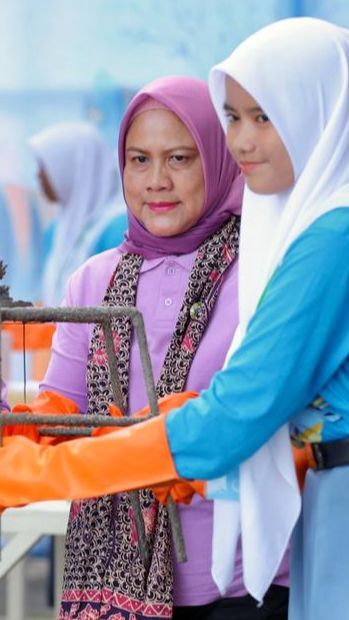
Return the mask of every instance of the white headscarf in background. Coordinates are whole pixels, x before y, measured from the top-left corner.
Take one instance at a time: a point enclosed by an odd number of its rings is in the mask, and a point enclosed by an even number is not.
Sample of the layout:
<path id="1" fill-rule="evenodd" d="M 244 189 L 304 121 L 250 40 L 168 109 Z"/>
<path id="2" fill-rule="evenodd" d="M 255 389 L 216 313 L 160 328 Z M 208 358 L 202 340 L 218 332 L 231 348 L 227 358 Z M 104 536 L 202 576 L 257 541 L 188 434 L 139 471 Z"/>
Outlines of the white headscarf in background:
<path id="1" fill-rule="evenodd" d="M 52 126 L 32 137 L 29 143 L 39 164 L 44 168 L 60 204 L 52 250 L 45 270 L 43 297 L 46 305 L 57 305 L 62 299 L 67 279 L 76 268 L 89 257 L 91 248 L 97 236 L 113 216 L 125 210 L 123 200 L 117 204 L 118 177 L 116 156 L 104 141 L 98 131 L 86 122 L 59 124 Z"/>
<path id="2" fill-rule="evenodd" d="M 210 93 L 217 113 L 225 130 L 228 124 L 223 111 L 226 75 L 232 77 L 257 101 L 278 132 L 291 158 L 295 175 L 295 183 L 287 192 L 271 195 L 257 195 L 246 187 L 243 200 L 239 266 L 239 301 L 240 325 L 227 357 L 239 346 L 265 287 L 293 241 L 321 215 L 335 208 L 349 205 L 349 33 L 327 22 L 312 18 L 293 18 L 277 22 L 252 35 L 236 49 L 230 57 L 211 70 L 209 81 Z M 300 500 L 289 442 L 288 427 L 284 426 L 251 458 L 240 466 L 240 513 L 245 585 L 253 596 L 260 601 L 275 576 L 300 510 Z M 214 517 L 213 575 L 221 591 L 225 589 L 231 578 L 232 558 L 238 527 L 229 520 L 234 514 L 229 503 L 216 499 Z M 218 541 L 226 536 L 224 546 Z"/>

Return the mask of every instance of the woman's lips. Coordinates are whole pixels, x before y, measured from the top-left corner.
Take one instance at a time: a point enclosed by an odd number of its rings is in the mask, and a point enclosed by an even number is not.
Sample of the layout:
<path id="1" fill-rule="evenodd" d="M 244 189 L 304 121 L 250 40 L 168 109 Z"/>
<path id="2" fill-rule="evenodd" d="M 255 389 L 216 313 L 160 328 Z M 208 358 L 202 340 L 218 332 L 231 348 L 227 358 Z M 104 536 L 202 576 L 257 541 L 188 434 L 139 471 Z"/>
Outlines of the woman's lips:
<path id="1" fill-rule="evenodd" d="M 150 210 L 157 212 L 160 212 L 169 211 L 176 208 L 179 203 L 180 202 L 148 202 L 147 204 Z"/>

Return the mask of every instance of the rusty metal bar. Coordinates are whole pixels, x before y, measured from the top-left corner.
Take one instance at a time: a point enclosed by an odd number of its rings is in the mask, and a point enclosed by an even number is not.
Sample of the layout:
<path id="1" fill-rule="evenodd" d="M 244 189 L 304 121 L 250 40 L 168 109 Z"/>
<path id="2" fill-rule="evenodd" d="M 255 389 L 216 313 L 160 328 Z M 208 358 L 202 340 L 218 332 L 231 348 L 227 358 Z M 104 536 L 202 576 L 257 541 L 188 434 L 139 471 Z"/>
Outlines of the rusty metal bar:
<path id="1" fill-rule="evenodd" d="M 41 428 L 37 429 L 40 436 L 46 436 L 51 437 L 58 436 L 56 437 L 68 436 L 76 438 L 81 437 L 91 437 L 92 433 L 92 428 L 78 428 L 75 426 L 68 428 L 62 426 L 58 427 L 50 428 L 50 429 Z"/>
<path id="2" fill-rule="evenodd" d="M 114 399 L 119 407 L 123 401 L 121 388 L 118 376 L 110 322 L 113 317 L 125 316 L 131 319 L 136 332 L 143 370 L 146 389 L 152 416 L 158 414 L 156 392 L 142 314 L 136 308 L 130 307 L 103 307 L 41 308 L 27 307 L 0 303 L 0 334 L 2 321 L 35 322 L 59 322 L 100 323 L 104 331 Z M 9 417 L 13 414 L 2 414 L 0 422 L 0 442 L 2 431 L 2 425 L 8 423 L 26 423 L 43 424 L 47 426 L 60 424 L 70 426 L 126 426 L 139 422 L 134 418 L 113 419 L 102 416 L 79 415 L 75 416 L 32 416 L 24 413 L 25 422 L 20 415 Z M 167 505 L 177 559 L 180 562 L 186 561 L 186 557 L 183 538 L 177 508 L 170 497 Z M 147 563 L 147 551 L 144 544 L 145 540 L 144 523 L 141 515 L 141 524 L 138 532 L 140 547 L 140 551 Z M 137 500 L 131 496 L 131 502 L 135 513 L 136 521 L 139 525 L 139 501 L 137 492 L 131 492 L 137 494 Z M 58 429 L 52 429 L 55 435 L 59 433 Z M 71 429 L 68 434 L 73 434 Z M 43 423 L 42 417 L 46 418 Z"/>
<path id="3" fill-rule="evenodd" d="M 110 374 L 110 378 L 112 390 L 114 401 L 124 416 L 126 415 L 124 398 L 118 372 L 117 363 L 116 357 L 111 326 L 109 322 L 103 322 L 102 327 L 104 334 L 109 368 Z"/>
<path id="4" fill-rule="evenodd" d="M 104 334 L 109 367 L 110 378 L 114 401 L 119 408 L 124 417 L 126 416 L 125 405 L 120 381 L 118 371 L 112 331 L 110 322 L 103 321 L 102 326 Z M 151 558 L 149 548 L 146 537 L 145 525 L 143 517 L 139 498 L 138 491 L 130 491 L 128 494 L 134 515 L 140 554 L 145 567 L 149 567 Z"/>
<path id="5" fill-rule="evenodd" d="M 146 338 L 144 322 L 142 314 L 139 313 L 133 317 L 133 323 L 137 336 L 137 340 L 139 348 L 149 405 L 152 416 L 159 414 L 156 390 L 149 351 Z M 187 561 L 184 539 L 177 507 L 171 497 L 169 497 L 166 506 L 168 513 L 173 535 L 173 540 L 177 561 L 181 563 Z"/>
<path id="6" fill-rule="evenodd" d="M 107 427 L 118 426 L 125 427 L 143 422 L 152 416 L 138 418 L 134 417 L 114 418 L 102 415 L 78 414 L 65 415 L 59 414 L 50 414 L 48 411 L 47 414 L 42 414 L 20 413 L 16 414 L 10 413 L 1 413 L 0 420 L 0 426 L 21 424 L 28 425 L 33 424 L 37 425 L 41 424 L 44 426 L 56 426 L 58 425 L 72 427 Z"/>
<path id="7" fill-rule="evenodd" d="M 96 323 L 103 323 L 104 320 L 109 321 L 112 317 L 125 316 L 132 318 L 140 313 L 135 307 L 121 307 L 117 306 L 111 307 L 107 306 L 95 307 L 91 306 L 75 307 L 57 307 L 59 308 L 49 307 L 42 308 L 34 307 L 1 307 L 2 321 L 12 321 L 24 323 L 34 322 L 38 323 L 53 322 Z"/>
<path id="8" fill-rule="evenodd" d="M 185 543 L 180 520 L 178 512 L 177 506 L 170 496 L 167 501 L 166 507 L 168 511 L 169 519 L 171 526 L 174 547 L 176 555 L 177 560 L 179 563 L 183 563 L 187 561 L 186 549 L 185 548 Z"/>
<path id="9" fill-rule="evenodd" d="M 153 375 L 151 361 L 149 353 L 149 350 L 146 338 L 144 322 L 142 314 L 139 312 L 132 317 L 132 322 L 136 332 L 137 340 L 140 354 L 148 400 L 152 417 L 159 414 L 156 391 L 156 388 Z"/>

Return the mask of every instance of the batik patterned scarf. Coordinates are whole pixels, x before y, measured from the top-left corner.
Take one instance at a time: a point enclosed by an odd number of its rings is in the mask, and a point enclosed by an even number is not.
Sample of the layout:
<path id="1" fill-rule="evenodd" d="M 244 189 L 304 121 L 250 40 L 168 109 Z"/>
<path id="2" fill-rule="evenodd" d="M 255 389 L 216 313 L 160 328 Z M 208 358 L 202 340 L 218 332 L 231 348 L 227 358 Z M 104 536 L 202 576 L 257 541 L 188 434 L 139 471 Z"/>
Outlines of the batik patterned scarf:
<path id="1" fill-rule="evenodd" d="M 171 538 L 166 508 L 157 502 L 149 489 L 139 492 L 148 545 L 152 551 L 150 565 L 145 567 L 140 556 L 134 517 L 128 494 L 124 494 L 73 502 L 67 531 L 64 582 L 60 620 L 105 618 L 117 620 L 166 619 L 172 616 L 172 596 L 173 584 Z M 207 325 L 226 272 L 237 256 L 239 235 L 239 218 L 234 217 L 201 245 L 191 272 L 186 293 L 165 359 L 157 386 L 157 397 L 184 390 L 191 364 Z M 104 337 L 100 326 L 96 325 L 91 340 L 87 373 L 88 401 L 88 413 L 109 414 L 108 408 L 113 399 Z M 140 269 L 144 258 L 136 254 L 125 254 L 120 261 L 108 287 L 103 304 L 110 306 L 134 306 Z M 120 380 L 127 411 L 128 377 L 131 342 L 131 322 L 127 317 L 112 320 L 112 330 Z"/>

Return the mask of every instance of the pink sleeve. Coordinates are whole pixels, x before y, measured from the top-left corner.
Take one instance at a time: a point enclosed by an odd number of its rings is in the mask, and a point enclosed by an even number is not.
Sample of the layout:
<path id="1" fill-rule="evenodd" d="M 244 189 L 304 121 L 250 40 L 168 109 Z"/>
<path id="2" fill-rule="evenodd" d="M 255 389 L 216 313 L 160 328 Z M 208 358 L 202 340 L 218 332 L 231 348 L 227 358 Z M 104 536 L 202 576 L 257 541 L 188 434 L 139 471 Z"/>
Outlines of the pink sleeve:
<path id="1" fill-rule="evenodd" d="M 53 390 L 74 401 L 82 412 L 86 412 L 87 408 L 86 377 L 86 370 L 90 340 L 94 326 L 90 324 L 68 323 L 59 323 L 53 340 L 51 357 L 48 369 L 43 381 L 40 386 L 40 391 L 47 390 Z M 70 306 L 96 306 L 101 304 L 107 287 L 117 263 L 117 250 L 112 250 L 89 259 L 83 266 L 72 275 L 68 282 L 65 298 L 61 305 Z"/>

